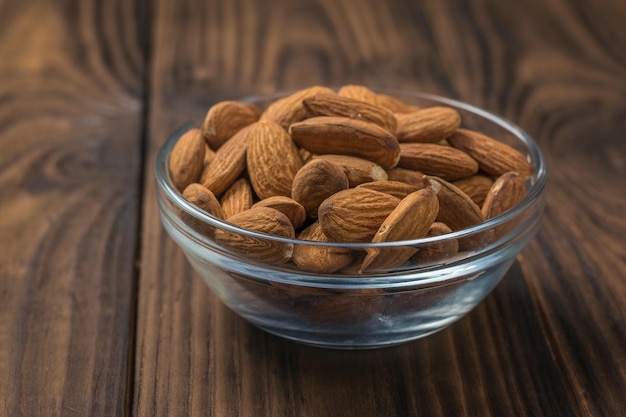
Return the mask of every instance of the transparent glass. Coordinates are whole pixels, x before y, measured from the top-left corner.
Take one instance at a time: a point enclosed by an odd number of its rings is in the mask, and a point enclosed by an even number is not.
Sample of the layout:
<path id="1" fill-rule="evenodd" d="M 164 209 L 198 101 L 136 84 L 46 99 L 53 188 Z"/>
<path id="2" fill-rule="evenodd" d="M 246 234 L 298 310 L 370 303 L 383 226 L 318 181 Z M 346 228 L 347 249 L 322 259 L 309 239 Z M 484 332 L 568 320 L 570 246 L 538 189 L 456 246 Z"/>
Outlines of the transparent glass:
<path id="1" fill-rule="evenodd" d="M 433 95 L 400 91 L 378 90 L 412 104 L 423 106 L 445 105 L 460 111 L 464 128 L 476 130 L 511 145 L 526 155 L 534 170 L 528 181 L 528 195 L 517 206 L 501 215 L 474 227 L 445 235 L 408 241 L 371 244 L 330 244 L 269 236 L 242 229 L 207 214 L 186 201 L 173 185 L 169 177 L 167 162 L 172 147 L 189 126 L 182 127 L 169 138 L 159 153 L 156 162 L 157 198 L 162 222 L 167 232 L 184 252 L 192 266 L 223 303 L 250 323 L 273 334 L 312 345 L 351 349 L 389 346 L 429 335 L 444 328 L 465 315 L 486 297 L 505 275 L 519 253 L 538 231 L 544 206 L 544 191 L 547 175 L 544 159 L 534 141 L 518 127 L 495 115 L 467 104 Z M 366 250 L 373 248 L 389 250 L 420 249 L 454 241 L 480 242 L 453 255 L 418 263 L 408 262 L 391 270 L 369 272 L 363 275 L 349 267 L 330 273 L 303 272 L 293 264 L 269 265 L 251 253 L 240 252 L 224 244 L 215 236 L 225 233 L 268 245 L 283 245 L 290 251 L 297 245 L 324 247 L 350 254 L 355 259 L 361 259 Z M 263 108 L 281 95 L 246 98 Z"/>

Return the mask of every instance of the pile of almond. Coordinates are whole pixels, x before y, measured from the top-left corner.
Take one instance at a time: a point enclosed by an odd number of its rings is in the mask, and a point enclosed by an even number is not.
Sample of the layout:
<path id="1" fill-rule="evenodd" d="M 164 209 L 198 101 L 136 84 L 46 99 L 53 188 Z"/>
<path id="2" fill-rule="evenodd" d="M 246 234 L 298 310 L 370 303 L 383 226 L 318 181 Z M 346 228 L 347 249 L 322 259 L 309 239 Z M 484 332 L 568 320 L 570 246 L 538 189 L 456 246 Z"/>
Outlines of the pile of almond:
<path id="1" fill-rule="evenodd" d="M 470 227 L 502 213 L 519 203 L 526 195 L 526 180 L 533 171 L 525 156 L 510 146 L 477 132 L 461 128 L 461 116 L 454 108 L 440 106 L 420 108 L 362 86 L 347 85 L 337 91 L 324 87 L 314 86 L 276 100 L 263 109 L 249 103 L 233 101 L 220 102 L 210 107 L 201 128 L 191 129 L 182 136 L 171 151 L 169 166 L 171 180 L 186 199 L 211 215 L 243 228 L 266 234 L 319 242 L 389 242 L 441 235 Z M 494 233 L 416 247 L 403 246 L 359 251 L 329 246 L 291 244 L 251 237 L 191 222 L 193 227 L 221 244 L 258 261 L 276 265 L 289 263 L 300 270 L 317 273 L 366 273 L 392 270 L 402 265 L 425 265 L 450 258 L 460 251 L 474 250 L 494 238 Z"/>

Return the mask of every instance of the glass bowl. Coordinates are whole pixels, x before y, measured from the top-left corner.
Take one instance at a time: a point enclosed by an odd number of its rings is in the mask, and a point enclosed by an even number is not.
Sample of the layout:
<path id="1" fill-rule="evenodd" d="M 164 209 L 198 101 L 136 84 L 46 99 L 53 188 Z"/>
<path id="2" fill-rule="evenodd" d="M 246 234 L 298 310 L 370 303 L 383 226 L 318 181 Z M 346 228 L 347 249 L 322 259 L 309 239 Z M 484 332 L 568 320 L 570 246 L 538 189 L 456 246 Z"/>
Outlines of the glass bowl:
<path id="1" fill-rule="evenodd" d="M 182 127 L 169 138 L 158 154 L 156 164 L 157 197 L 160 217 L 166 231 L 180 247 L 197 273 L 224 304 L 250 323 L 273 334 L 303 343 L 325 347 L 351 349 L 390 346 L 426 336 L 445 328 L 468 313 L 490 293 L 508 271 L 518 254 L 538 231 L 544 206 L 544 191 L 547 173 L 544 160 L 535 142 L 517 126 L 497 116 L 468 104 L 434 95 L 401 91 L 375 90 L 400 99 L 409 105 L 453 107 L 461 114 L 464 128 L 475 130 L 508 144 L 523 153 L 531 164 L 533 171 L 527 182 L 527 196 L 509 211 L 473 227 L 445 235 L 406 241 L 371 244 L 361 243 L 324 243 L 271 236 L 242 229 L 208 214 L 186 201 L 172 183 L 168 171 L 168 158 L 173 146 L 190 125 Z M 401 250 L 408 247 L 421 249 L 458 242 L 463 239 L 480 240 L 482 244 L 447 257 L 417 264 L 409 262 L 390 271 L 361 273 L 350 267 L 331 273 L 316 273 L 299 270 L 294 264 L 270 265 L 251 254 L 241 253 L 223 244 L 215 237 L 217 233 L 225 233 L 265 245 L 283 245 L 290 251 L 299 244 L 301 249 L 325 249 L 352 254 L 357 260 L 369 249 Z M 263 108 L 288 93 L 242 99 Z"/>

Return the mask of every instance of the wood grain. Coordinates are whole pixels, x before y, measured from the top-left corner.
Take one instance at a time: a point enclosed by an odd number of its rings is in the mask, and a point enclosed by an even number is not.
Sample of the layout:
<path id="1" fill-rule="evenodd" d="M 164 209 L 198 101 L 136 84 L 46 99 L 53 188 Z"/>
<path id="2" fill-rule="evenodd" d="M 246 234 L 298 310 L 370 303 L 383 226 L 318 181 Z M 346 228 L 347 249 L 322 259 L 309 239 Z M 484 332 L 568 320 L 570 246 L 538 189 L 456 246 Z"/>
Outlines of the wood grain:
<path id="1" fill-rule="evenodd" d="M 611 0 L 443 1 L 369 0 L 213 0 L 56 1 L 27 0 L 0 4 L 0 416 L 466 416 L 626 416 L 626 219 L 626 29 L 626 3 Z M 390 349 L 348 352 L 307 347 L 269 335 L 240 319 L 212 295 L 159 224 L 152 167 L 159 147 L 176 127 L 220 100 L 318 84 L 337 86 L 346 83 L 419 90 L 460 99 L 504 116 L 523 127 L 542 146 L 549 168 L 546 215 L 540 232 L 495 291 L 469 315 L 440 333 Z"/>
<path id="2" fill-rule="evenodd" d="M 140 179 L 143 58 L 133 4 L 124 2 L 25 2 L 0 3 L 0 184 L 0 277 L 0 416 L 62 416 L 81 415 L 100 416 L 123 415 L 126 403 L 133 304 L 133 285 Z"/>
<path id="3" fill-rule="evenodd" d="M 550 170 L 550 183 L 547 190 L 548 204 L 542 231 L 524 254 L 521 262 L 549 343 L 577 415 L 594 416 L 626 415 L 626 308 L 623 302 L 626 298 L 624 244 L 626 202 L 625 147 L 623 139 L 626 134 L 626 67 L 622 51 L 626 44 L 626 33 L 618 22 L 625 17 L 623 8 L 610 15 L 608 3 L 553 1 L 544 9 L 531 7 L 508 20 L 507 26 L 532 15 L 536 27 L 547 28 L 528 36 L 509 36 L 509 47 L 529 51 L 518 59 L 518 79 L 510 79 L 510 87 L 501 91 L 501 99 L 513 118 L 538 140 L 547 157 Z"/>
<path id="4" fill-rule="evenodd" d="M 202 415 L 213 416 L 277 415 L 502 416 L 624 416 L 625 374 L 624 258 L 624 193 L 625 65 L 623 53 L 626 42 L 621 24 L 626 8 L 614 9 L 609 2 L 534 1 L 516 4 L 491 1 L 461 2 L 345 1 L 274 1 L 261 7 L 252 1 L 206 3 L 189 0 L 181 2 L 158 2 L 155 15 L 149 161 L 174 127 L 221 99 L 317 84 L 365 83 L 376 86 L 412 88 L 452 96 L 486 108 L 513 120 L 531 133 L 545 150 L 552 173 L 545 227 L 521 258 L 521 263 L 481 306 L 461 321 L 437 335 L 396 348 L 359 352 L 326 351 L 294 344 L 259 331 L 235 316 L 205 289 L 172 242 L 158 230 L 156 207 L 145 206 L 142 271 L 139 300 L 137 369 L 135 375 L 135 415 Z M 154 199 L 154 187 L 147 183 L 146 199 Z"/>

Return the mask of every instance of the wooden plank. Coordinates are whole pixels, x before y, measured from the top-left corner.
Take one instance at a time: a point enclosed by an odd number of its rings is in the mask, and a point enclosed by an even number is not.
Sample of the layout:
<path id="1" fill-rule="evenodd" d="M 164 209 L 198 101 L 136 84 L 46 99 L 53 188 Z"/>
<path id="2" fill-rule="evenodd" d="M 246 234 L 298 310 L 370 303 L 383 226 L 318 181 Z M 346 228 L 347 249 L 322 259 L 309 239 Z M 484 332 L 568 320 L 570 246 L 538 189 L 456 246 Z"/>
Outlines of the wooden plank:
<path id="1" fill-rule="evenodd" d="M 7 416 L 116 416 L 125 415 L 128 383 L 128 353 L 132 339 L 134 283 L 141 166 L 141 132 L 143 72 L 143 55 L 138 21 L 139 3 L 74 1 L 52 2 L 21 1 L 0 3 L 0 284 L 0 415 Z"/>
<path id="2" fill-rule="evenodd" d="M 516 268 L 483 304 L 463 320 L 437 335 L 399 347 L 375 351 L 343 352 L 316 349 L 288 342 L 260 331 L 242 321 L 216 300 L 190 269 L 183 256 L 160 228 L 155 204 L 146 204 L 138 318 L 137 363 L 135 374 L 135 414 L 157 416 L 193 415 L 224 416 L 251 415 L 349 416 L 384 415 L 570 416 L 623 414 L 624 361 L 618 348 L 624 337 L 623 307 L 616 302 L 625 289 L 618 277 L 592 281 L 592 274 L 607 277 L 602 262 L 606 255 L 609 268 L 625 269 L 618 252 L 624 245 L 610 237 L 611 251 L 586 244 L 576 251 L 558 235 L 571 236 L 570 243 L 585 233 L 562 220 L 548 226 L 522 259 L 524 275 Z M 588 23 L 582 6 L 570 9 L 560 0 L 515 5 L 486 1 L 471 7 L 451 1 L 441 2 L 339 2 L 201 2 L 190 0 L 173 3 L 161 0 L 155 8 L 149 154 L 150 163 L 169 133 L 191 116 L 201 115 L 213 103 L 221 99 L 315 84 L 339 85 L 346 82 L 419 89 L 463 99 L 509 117 L 526 128 L 545 146 L 552 165 L 561 167 L 547 211 L 570 210 L 564 218 L 576 222 L 585 212 L 600 213 L 605 204 L 612 204 L 611 218 L 597 221 L 597 215 L 582 222 L 598 229 L 610 225 L 618 227 L 615 235 L 598 232 L 598 239 L 620 235 L 624 225 L 616 215 L 623 207 L 623 198 L 610 198 L 624 182 L 615 175 L 619 163 L 602 167 L 603 154 L 597 153 L 594 179 L 585 178 L 583 166 L 593 131 L 603 119 L 607 124 L 599 131 L 622 160 L 619 136 L 610 137 L 611 126 L 623 129 L 619 116 L 623 101 L 623 57 L 613 45 L 594 53 L 595 43 L 605 43 L 608 33 L 618 33 L 623 8 L 613 15 L 607 3 L 595 7 Z M 606 118 L 586 116 L 583 107 L 566 106 L 573 98 L 597 100 L 608 112 Z M 572 148 L 563 146 L 566 137 L 579 129 L 588 133 Z M 147 179 L 145 202 L 155 201 L 153 180 Z M 585 190 L 600 199 L 600 203 L 579 204 Z M 594 259 L 590 276 L 576 271 L 590 257 Z M 581 318 L 578 310 L 581 297 L 594 313 Z M 558 161 L 565 148 L 576 165 L 568 167 Z M 594 352 L 598 340 L 608 340 L 600 359 Z M 578 180 L 575 193 L 567 195 L 569 177 Z M 574 58 L 581 47 L 590 57 L 587 63 Z M 557 238 L 561 243 L 550 252 L 541 249 Z M 591 282 L 599 293 L 586 295 Z M 596 193 L 594 187 L 606 179 L 606 184 Z M 597 28 L 608 20 L 606 32 Z M 598 94 L 594 88 L 598 82 L 603 88 Z M 589 331 L 595 338 L 582 340 Z"/>
<path id="3" fill-rule="evenodd" d="M 518 4 L 491 15 L 507 41 L 507 51 L 526 51 L 515 59 L 518 77 L 510 80 L 508 89 L 502 88 L 498 98 L 512 118 L 538 140 L 548 160 L 549 176 L 546 213 L 539 236 L 525 251 L 521 263 L 551 350 L 566 385 L 572 406 L 579 416 L 626 416 L 626 270 L 625 249 L 626 221 L 623 214 L 626 210 L 626 176 L 624 172 L 626 125 L 626 34 L 622 23 L 626 17 L 626 7 L 609 2 L 582 2 L 550 1 L 543 8 L 531 3 Z M 489 20 L 491 13 L 484 7 L 476 19 Z M 531 20 L 533 29 L 523 28 Z"/>

